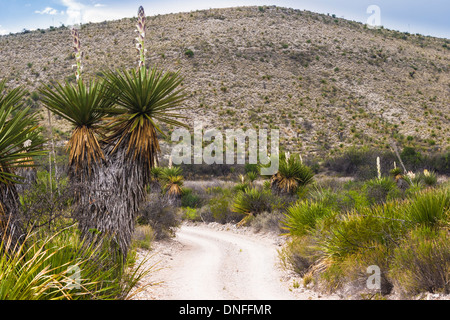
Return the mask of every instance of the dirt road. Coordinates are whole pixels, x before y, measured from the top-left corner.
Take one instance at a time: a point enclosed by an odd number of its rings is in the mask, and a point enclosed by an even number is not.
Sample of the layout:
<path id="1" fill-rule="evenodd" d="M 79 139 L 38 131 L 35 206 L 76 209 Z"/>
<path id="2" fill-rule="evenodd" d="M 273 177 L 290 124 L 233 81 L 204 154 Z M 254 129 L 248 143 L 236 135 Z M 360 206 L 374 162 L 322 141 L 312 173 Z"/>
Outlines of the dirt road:
<path id="1" fill-rule="evenodd" d="M 156 250 L 157 254 L 153 259 L 160 259 L 159 270 L 152 273 L 151 277 L 153 282 L 160 282 L 159 284 L 149 287 L 146 293 L 140 297 L 144 299 L 173 300 L 273 300 L 311 299 L 311 295 L 303 294 L 295 294 L 289 289 L 289 285 L 282 281 L 283 273 L 277 262 L 277 251 L 279 247 L 274 239 L 269 237 L 258 237 L 251 235 L 218 230 L 205 226 L 189 226 L 183 225 L 178 232 L 170 247 L 166 245 Z"/>

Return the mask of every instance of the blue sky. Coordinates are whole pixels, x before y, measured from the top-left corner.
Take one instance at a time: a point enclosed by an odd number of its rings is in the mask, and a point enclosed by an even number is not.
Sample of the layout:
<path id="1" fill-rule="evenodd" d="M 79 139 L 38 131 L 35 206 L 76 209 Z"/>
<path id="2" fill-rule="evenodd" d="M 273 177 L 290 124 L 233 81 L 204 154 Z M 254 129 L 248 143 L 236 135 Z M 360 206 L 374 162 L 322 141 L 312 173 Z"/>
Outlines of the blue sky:
<path id="1" fill-rule="evenodd" d="M 261 5 L 274 5 L 323 13 L 329 13 L 341 17 L 366 23 L 371 15 L 367 10 L 370 5 L 377 5 L 380 9 L 381 25 L 390 29 L 440 37 L 450 38 L 450 0 L 429 0 L 425 1 L 411 0 L 275 0 L 268 1 L 236 0 L 145 0 L 131 0 L 127 1 L 113 0 L 0 0 L 0 34 L 5 34 L 19 32 L 25 29 L 47 28 L 51 26 L 70 25 L 91 22 L 97 22 L 136 16 L 138 5 L 143 5 L 148 15 L 181 12 L 187 12 L 193 10 L 238 6 Z"/>

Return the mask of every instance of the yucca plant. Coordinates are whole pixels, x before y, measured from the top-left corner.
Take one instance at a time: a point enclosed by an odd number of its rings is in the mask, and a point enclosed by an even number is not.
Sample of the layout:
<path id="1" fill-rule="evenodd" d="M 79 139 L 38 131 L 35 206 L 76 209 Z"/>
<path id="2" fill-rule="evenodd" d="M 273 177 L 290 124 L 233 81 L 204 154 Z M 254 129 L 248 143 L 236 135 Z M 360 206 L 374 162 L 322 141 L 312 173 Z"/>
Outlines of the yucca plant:
<path id="1" fill-rule="evenodd" d="M 17 174 L 17 169 L 33 166 L 32 157 L 44 155 L 44 153 L 41 149 L 43 141 L 39 134 L 39 128 L 36 124 L 35 114 L 30 111 L 30 108 L 23 108 L 20 102 L 26 93 L 23 89 L 17 88 L 5 93 L 5 81 L 1 81 L 0 84 L 0 237 L 7 229 L 7 224 L 10 232 L 14 233 L 14 237 L 19 237 L 21 232 L 21 225 L 18 220 L 19 200 L 16 184 L 21 182 L 22 177 Z M 9 224 L 5 223 L 9 220 Z"/>
<path id="2" fill-rule="evenodd" d="M 410 199 L 410 204 L 404 208 L 407 219 L 413 223 L 432 227 L 437 226 L 444 221 L 449 219 L 450 213 L 450 188 L 444 188 L 439 190 L 425 190 L 420 192 Z"/>
<path id="3" fill-rule="evenodd" d="M 143 264 L 147 259 L 143 259 L 141 263 L 133 265 L 129 263 L 125 269 L 121 260 L 111 261 L 107 242 L 84 243 L 73 228 L 69 228 L 51 236 L 40 236 L 36 234 L 26 234 L 22 243 L 13 245 L 10 237 L 3 237 L 0 241 L 0 300 L 35 300 L 88 299 L 126 299 L 140 290 L 136 288 L 138 282 L 152 270 L 144 268 Z"/>
<path id="4" fill-rule="evenodd" d="M 298 157 L 294 156 L 290 156 L 288 157 L 281 155 L 278 173 L 273 176 L 271 181 L 272 185 L 272 188 L 280 192 L 293 194 L 297 192 L 301 187 L 304 187 L 313 182 L 314 173 L 308 166 L 304 165 Z"/>
<path id="5" fill-rule="evenodd" d="M 99 162 L 105 159 L 99 140 L 100 129 L 102 120 L 111 111 L 114 104 L 114 99 L 112 99 L 107 86 L 101 81 L 90 81 L 87 85 L 82 81 L 78 81 L 75 85 L 66 82 L 64 86 L 58 83 L 52 88 L 48 86 L 41 87 L 39 91 L 42 95 L 42 101 L 45 107 L 57 115 L 67 120 L 73 125 L 73 130 L 67 148 L 69 152 L 69 176 L 72 178 L 78 178 L 82 181 L 85 181 Z"/>
<path id="6" fill-rule="evenodd" d="M 178 199 L 182 196 L 183 192 L 184 177 L 182 176 L 182 172 L 181 168 L 177 167 L 170 168 L 163 168 L 161 175 L 161 179 L 164 184 L 163 188 L 169 198 L 174 199 Z"/>
<path id="7" fill-rule="evenodd" d="M 124 71 L 116 73 L 110 72 L 106 74 L 107 80 L 111 89 L 116 95 L 118 108 L 116 110 L 118 117 L 109 124 L 108 129 L 111 133 L 105 141 L 111 145 L 110 154 L 123 151 L 128 162 L 137 165 L 142 173 L 141 185 L 147 184 L 150 180 L 150 171 L 157 163 L 157 156 L 160 150 L 157 131 L 163 134 L 157 123 L 163 123 L 176 126 L 186 126 L 177 119 L 184 118 L 181 114 L 177 113 L 185 99 L 184 90 L 179 88 L 182 81 L 179 73 L 163 72 L 155 68 L 148 70 L 142 68 L 138 70 Z"/>
<path id="8" fill-rule="evenodd" d="M 301 201 L 292 206 L 288 207 L 283 223 L 285 226 L 284 228 L 289 231 L 290 235 L 301 236 L 307 234 L 309 230 L 314 229 L 318 220 L 323 218 L 331 214 L 331 209 L 325 205 L 321 202 L 309 201 Z"/>
<path id="9" fill-rule="evenodd" d="M 253 217 L 263 212 L 271 212 L 272 207 L 271 209 L 270 191 L 266 190 L 260 190 L 256 188 L 247 188 L 243 191 L 239 191 L 234 198 L 232 206 L 230 211 L 243 215 L 244 217 L 239 224 L 240 225 L 244 224 L 250 220 Z"/>
<path id="10" fill-rule="evenodd" d="M 177 112 L 185 99 L 185 95 L 180 87 L 182 80 L 179 73 L 163 72 L 154 67 L 147 71 L 144 60 L 145 56 L 144 42 L 146 25 L 144 10 L 140 6 L 139 11 L 138 29 L 139 35 L 136 48 L 140 53 L 140 60 L 138 70 L 105 71 L 105 79 L 115 105 L 114 112 L 115 116 L 106 127 L 107 136 L 103 140 L 105 144 L 104 149 L 108 164 L 108 178 L 100 182 L 105 184 L 110 180 L 114 194 L 105 205 L 107 215 L 96 212 L 95 225 L 99 231 L 113 234 L 124 256 L 130 246 L 136 215 L 145 198 L 146 188 L 152 180 L 151 170 L 158 162 L 157 157 L 160 149 L 157 132 L 163 133 L 158 124 L 163 123 L 176 126 L 185 126 L 177 120 L 183 117 Z"/>

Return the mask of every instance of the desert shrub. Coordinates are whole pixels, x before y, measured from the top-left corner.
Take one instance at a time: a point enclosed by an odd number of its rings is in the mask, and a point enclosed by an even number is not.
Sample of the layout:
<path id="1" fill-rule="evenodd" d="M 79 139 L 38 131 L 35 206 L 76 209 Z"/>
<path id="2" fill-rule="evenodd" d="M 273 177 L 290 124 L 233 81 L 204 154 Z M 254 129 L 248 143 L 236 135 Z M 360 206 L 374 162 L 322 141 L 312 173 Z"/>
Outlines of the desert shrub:
<path id="1" fill-rule="evenodd" d="M 417 175 L 416 176 L 414 180 L 414 182 L 418 183 L 422 183 L 426 186 L 435 186 L 437 183 L 437 175 L 433 172 L 431 172 L 425 169 L 424 171 Z"/>
<path id="2" fill-rule="evenodd" d="M 449 233 L 448 226 L 450 219 L 450 195 L 449 188 L 444 186 L 439 189 L 431 188 L 411 194 L 404 199 L 388 200 L 384 203 L 362 206 L 346 212 L 336 209 L 339 205 L 342 195 L 327 200 L 328 190 L 321 194 L 312 194 L 310 202 L 303 201 L 303 206 L 294 207 L 285 214 L 291 219 L 288 228 L 293 240 L 283 250 L 281 256 L 283 263 L 288 264 L 299 273 L 315 279 L 320 289 L 331 291 L 339 290 L 343 294 L 350 296 L 357 294 L 361 297 L 365 294 L 374 294 L 365 286 L 368 278 L 367 267 L 374 265 L 381 269 L 381 290 L 374 293 L 385 295 L 390 293 L 395 285 L 405 294 L 414 294 L 425 291 L 440 292 L 449 292 L 448 280 L 450 259 Z M 327 215 L 318 210 L 317 219 L 311 203 L 317 204 L 321 201 L 331 209 Z"/>
<path id="3" fill-rule="evenodd" d="M 363 187 L 368 199 L 371 204 L 378 204 L 383 203 L 390 199 L 400 196 L 400 192 L 397 188 L 395 180 L 387 177 L 382 177 L 384 178 L 378 179 L 379 178 L 372 179 L 366 182 Z"/>
<path id="4" fill-rule="evenodd" d="M 440 174 L 450 175 L 450 151 L 434 154 L 426 160 L 430 169 L 435 171 Z"/>
<path id="5" fill-rule="evenodd" d="M 206 220 L 211 221 L 215 221 L 221 223 L 235 222 L 242 219 L 242 214 L 236 213 L 231 210 L 231 204 L 233 196 L 231 190 L 219 188 L 215 188 L 214 190 L 211 190 L 211 192 L 215 193 L 215 196 L 209 200 L 208 207 L 209 207 L 210 215 L 207 214 L 204 216 Z"/>
<path id="6" fill-rule="evenodd" d="M 234 198 L 231 210 L 236 213 L 243 215 L 247 215 L 256 216 L 261 213 L 266 211 L 270 213 L 272 209 L 271 204 L 271 193 L 266 190 L 260 190 L 256 188 L 247 188 L 243 191 L 238 192 Z"/>
<path id="7" fill-rule="evenodd" d="M 280 160 L 278 172 L 272 178 L 272 189 L 280 193 L 297 193 L 299 189 L 303 188 L 307 186 L 313 182 L 314 172 L 307 166 L 302 163 L 298 156 L 291 156 L 287 158 L 280 154 Z"/>
<path id="8" fill-rule="evenodd" d="M 343 151 L 341 154 L 325 159 L 324 167 L 328 169 L 345 175 L 352 176 L 359 180 L 368 180 L 377 177 L 376 159 L 380 156 L 381 172 L 384 175 L 388 175 L 390 170 L 392 168 L 394 161 L 398 161 L 395 155 L 391 152 L 383 150 L 378 150 L 365 147 L 359 148 L 353 147 Z"/>
<path id="9" fill-rule="evenodd" d="M 0 243 L 0 300 L 37 300 L 60 299 L 123 299 L 129 296 L 132 290 L 143 277 L 151 270 L 143 268 L 143 263 L 136 265 L 133 261 L 131 252 L 125 262 L 121 256 L 118 260 L 111 259 L 111 252 L 109 240 L 101 239 L 94 244 L 89 244 L 82 240 L 75 228 L 70 228 L 58 233 L 41 237 L 36 234 L 28 234 L 21 245 L 11 248 L 9 239 L 3 238 Z"/>
<path id="10" fill-rule="evenodd" d="M 262 230 L 265 231 L 269 231 L 279 233 L 282 231 L 281 226 L 281 221 L 285 215 L 281 212 L 277 210 L 270 212 L 264 212 L 257 215 L 251 222 L 251 226 L 258 232 Z"/>
<path id="11" fill-rule="evenodd" d="M 140 208 L 138 215 L 138 222 L 141 224 L 148 224 L 153 229 L 156 241 L 157 240 L 163 239 L 174 235 L 175 230 L 179 227 L 181 220 L 177 212 L 177 210 L 170 199 L 159 194 L 152 194 L 148 202 Z"/>
<path id="12" fill-rule="evenodd" d="M 316 225 L 316 221 L 330 214 L 331 211 L 329 207 L 320 202 L 306 201 L 302 201 L 288 208 L 283 221 L 284 227 L 291 235 L 298 236 L 302 236 L 308 233 L 309 230 L 314 229 Z"/>
<path id="13" fill-rule="evenodd" d="M 365 208 L 340 215 L 331 215 L 329 219 L 324 219 L 325 223 L 319 222 L 320 226 L 315 233 L 319 240 L 320 244 L 320 249 L 325 257 L 330 261 L 341 261 L 347 256 L 372 247 L 376 244 L 388 246 L 395 244 L 396 241 L 401 238 L 405 231 L 407 222 L 403 219 L 402 212 L 402 204 L 399 202 L 388 202 L 384 204 Z"/>
<path id="14" fill-rule="evenodd" d="M 302 237 L 294 237 L 281 249 L 280 254 L 280 259 L 283 266 L 288 269 L 291 269 L 302 276 L 306 274 L 311 266 L 312 266 L 318 261 L 319 255 L 317 251 L 314 246 L 315 244 L 312 238 L 307 236 Z"/>
<path id="15" fill-rule="evenodd" d="M 184 208 L 183 207 L 183 211 L 182 218 L 191 221 L 200 221 L 201 219 L 201 217 L 197 209 L 188 207 Z"/>
<path id="16" fill-rule="evenodd" d="M 320 202 L 326 206 L 331 208 L 336 211 L 343 212 L 349 211 L 353 209 L 357 209 L 365 207 L 370 205 L 365 192 L 361 192 L 363 184 L 359 182 L 354 182 L 350 181 L 341 188 L 334 190 L 330 188 L 318 188 L 314 190 L 310 191 L 308 199 L 318 202 Z"/>
<path id="17" fill-rule="evenodd" d="M 244 165 L 244 170 L 246 174 L 247 174 L 251 172 L 258 174 L 260 173 L 260 169 L 258 164 L 252 164 L 248 163 Z"/>
<path id="18" fill-rule="evenodd" d="M 21 185 L 19 189 L 20 209 L 25 228 L 30 231 L 44 227 L 52 230 L 56 232 L 72 224 L 71 218 L 71 214 L 73 210 L 73 201 L 75 193 L 84 191 L 84 186 L 77 184 L 68 184 L 68 177 L 56 178 L 54 174 L 50 175 L 47 171 L 37 171 L 35 180 Z"/>
<path id="19" fill-rule="evenodd" d="M 341 261 L 330 266 L 319 276 L 323 281 L 323 287 L 330 291 L 335 291 L 339 289 L 345 296 L 357 297 L 361 297 L 366 293 L 371 293 L 375 290 L 384 295 L 391 293 L 394 286 L 387 275 L 389 268 L 389 258 L 391 254 L 391 248 L 378 244 L 372 244 L 374 245 L 363 250 L 359 250 L 353 254 L 347 256 Z M 367 289 L 367 281 L 369 275 L 367 271 L 369 266 L 375 266 L 379 268 L 381 273 L 380 289 Z"/>
<path id="20" fill-rule="evenodd" d="M 149 250 L 151 249 L 151 245 L 154 238 L 154 234 L 153 230 L 150 225 L 137 225 L 134 231 L 132 238 L 132 247 L 137 248 Z"/>
<path id="21" fill-rule="evenodd" d="M 450 209 L 450 188 L 442 188 L 444 189 L 432 190 L 424 190 L 412 197 L 410 203 L 404 209 L 406 217 L 408 220 L 416 224 L 420 224 L 428 226 L 435 226 L 444 221 L 445 220 L 449 221 Z"/>
<path id="22" fill-rule="evenodd" d="M 450 293 L 450 246 L 448 230 L 434 230 L 423 226 L 411 231 L 411 232 L 401 243 L 399 247 L 395 249 L 390 273 L 390 277 L 400 290 L 409 295 L 417 294 L 421 292 L 427 292 Z"/>
<path id="23" fill-rule="evenodd" d="M 419 169 L 422 164 L 423 158 L 422 154 L 414 148 L 412 147 L 404 147 L 400 154 L 400 156 L 408 170 L 415 170 Z"/>
<path id="24" fill-rule="evenodd" d="M 182 193 L 181 200 L 181 206 L 184 207 L 197 208 L 201 206 L 202 202 L 200 196 L 193 193 L 192 189 L 184 188 Z"/>

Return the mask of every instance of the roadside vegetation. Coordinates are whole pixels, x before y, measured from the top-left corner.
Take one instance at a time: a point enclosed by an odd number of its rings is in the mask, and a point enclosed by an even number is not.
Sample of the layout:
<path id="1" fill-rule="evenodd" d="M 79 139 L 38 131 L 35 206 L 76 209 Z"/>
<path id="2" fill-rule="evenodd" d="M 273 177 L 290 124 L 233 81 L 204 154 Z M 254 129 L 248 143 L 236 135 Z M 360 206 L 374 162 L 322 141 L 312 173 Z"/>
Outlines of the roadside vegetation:
<path id="1" fill-rule="evenodd" d="M 380 138 L 393 133 L 396 142 L 372 141 L 363 148 L 358 141 L 370 138 L 352 124 L 372 117 L 361 108 L 353 115 L 354 109 L 362 104 L 352 97 L 342 101 L 352 116 L 348 124 L 335 117 L 339 128 L 350 127 L 351 137 L 334 135 L 346 143 L 337 147 L 326 139 L 327 133 L 319 129 L 314 138 L 327 153 L 309 153 L 292 134 L 288 144 L 302 150 L 304 155 L 281 152 L 279 172 L 270 177 L 260 176 L 260 165 L 172 165 L 171 161 L 160 163 L 162 146 L 174 128 L 186 126 L 180 109 L 189 95 L 180 72 L 165 71 L 148 64 L 145 59 L 145 14 L 141 6 L 138 16 L 136 48 L 140 56 L 136 68 L 117 70 L 90 70 L 91 77 L 85 76 L 83 69 L 82 39 L 76 30 L 72 30 L 74 53 L 65 60 L 75 60 L 76 72 L 63 82 L 46 81 L 32 94 L 21 87 L 9 88 L 6 80 L 0 81 L 0 299 L 129 299 L 135 294 L 138 282 L 151 272 L 136 253 L 151 250 L 153 241 L 172 237 L 183 221 L 231 223 L 286 235 L 289 240 L 280 252 L 281 262 L 303 278 L 303 285 L 323 292 L 339 292 L 347 296 L 384 298 L 395 292 L 406 299 L 424 292 L 450 294 L 450 185 L 446 177 L 450 175 L 450 150 L 435 147 L 436 141 L 416 141 L 414 136 L 404 137 L 385 123 Z M 285 125 L 300 135 L 314 128 L 305 115 L 301 118 L 274 107 Z M 368 269 L 372 265 L 381 269 L 381 289 L 367 289 Z M 431 135 L 443 146 L 448 145 L 446 115 L 440 114 L 435 120 L 444 127 L 442 133 Z M 183 57 L 192 64 L 206 53 L 207 43 L 203 43 L 204 48 L 186 49 Z M 291 61 L 305 63 L 304 69 L 322 59 L 317 54 L 315 59 L 285 51 Z M 48 110 L 48 130 L 39 125 L 36 108 L 38 101 Z M 328 86 L 328 80 L 321 79 L 322 96 L 338 101 L 337 88 Z M 52 126 L 52 116 L 71 124 L 70 132 L 62 132 Z M 261 110 L 245 114 L 254 124 L 264 122 Z M 235 116 L 232 98 L 224 111 L 220 111 L 225 118 Z M 372 53 L 375 66 L 388 58 L 381 51 Z M 226 96 L 234 90 L 222 83 L 218 94 Z M 264 94 L 262 105 L 269 105 L 276 98 Z M 270 114 L 265 114 L 269 128 L 277 128 Z M 295 76 L 294 86 L 302 88 L 304 78 Z M 437 98 L 427 98 L 434 107 L 425 112 L 432 115 Z M 288 50 L 293 44 L 283 43 L 280 50 Z M 269 8 L 261 7 L 256 14 L 263 15 Z M 260 75 L 269 84 L 272 75 Z M 328 123 L 324 116 L 314 122 Z M 313 112 L 312 99 L 305 99 Z M 306 103 L 300 96 L 297 106 Z M 375 131 L 380 125 L 375 121 L 372 126 Z M 55 60 L 51 64 L 67 63 Z"/>

